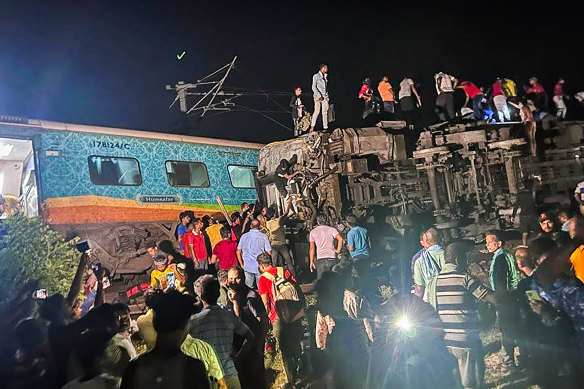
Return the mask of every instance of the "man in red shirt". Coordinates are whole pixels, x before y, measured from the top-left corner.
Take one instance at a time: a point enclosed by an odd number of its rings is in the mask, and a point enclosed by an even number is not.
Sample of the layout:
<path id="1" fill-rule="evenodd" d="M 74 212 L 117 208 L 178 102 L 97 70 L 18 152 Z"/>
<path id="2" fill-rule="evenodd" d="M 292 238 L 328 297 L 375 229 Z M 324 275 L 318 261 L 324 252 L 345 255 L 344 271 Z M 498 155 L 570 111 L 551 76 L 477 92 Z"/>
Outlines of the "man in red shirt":
<path id="1" fill-rule="evenodd" d="M 481 107 L 481 103 L 483 99 L 483 94 L 481 90 L 473 83 L 469 81 L 464 81 L 458 85 L 463 89 L 467 97 L 467 102 L 466 100 L 465 107 L 469 100 L 471 100 L 474 113 L 475 119 L 479 120 L 482 119 Z"/>
<path id="2" fill-rule="evenodd" d="M 262 275 L 259 279 L 258 284 L 258 290 L 267 312 L 272 326 L 273 333 L 282 354 L 283 363 L 288 382 L 293 385 L 295 384 L 298 359 L 301 354 L 300 343 L 303 338 L 304 328 L 300 319 L 289 323 L 285 322 L 278 317 L 274 297 L 274 289 L 273 282 L 262 274 L 267 273 L 277 275 L 277 268 L 272 266 L 272 262 L 271 255 L 267 253 L 262 253 L 257 258 L 259 270 Z M 288 270 L 284 270 L 284 277 L 294 282 L 297 282 Z"/>
<path id="3" fill-rule="evenodd" d="M 228 270 L 234 266 L 238 265 L 237 257 L 236 253 L 238 244 L 237 242 L 231 239 L 231 233 L 230 229 L 226 227 L 222 227 L 220 231 L 221 236 L 222 240 L 216 244 L 213 250 L 211 259 L 211 263 L 216 263 L 218 260 L 218 270 Z"/>
<path id="4" fill-rule="evenodd" d="M 203 221 L 199 218 L 195 218 L 193 221 L 193 228 L 192 232 L 185 235 L 187 244 L 187 247 L 185 247 L 185 253 L 188 249 L 189 253 L 189 257 L 193 259 L 195 267 L 195 269 L 202 270 L 208 270 L 208 256 L 206 246 L 205 237 L 202 230 L 203 226 Z"/>
<path id="5" fill-rule="evenodd" d="M 548 100 L 548 96 L 536 77 L 531 77 L 529 80 L 529 86 L 524 88 L 527 95 L 528 99 L 532 100 L 538 112 L 539 111 L 547 112 Z"/>
<path id="6" fill-rule="evenodd" d="M 181 246 L 183 247 L 184 253 L 185 258 L 189 259 L 193 258 L 192 257 L 191 253 L 188 247 L 189 236 L 192 235 L 193 228 L 193 224 L 194 223 L 190 222 L 186 225 L 186 231 L 182 236 L 180 240 L 182 244 Z"/>

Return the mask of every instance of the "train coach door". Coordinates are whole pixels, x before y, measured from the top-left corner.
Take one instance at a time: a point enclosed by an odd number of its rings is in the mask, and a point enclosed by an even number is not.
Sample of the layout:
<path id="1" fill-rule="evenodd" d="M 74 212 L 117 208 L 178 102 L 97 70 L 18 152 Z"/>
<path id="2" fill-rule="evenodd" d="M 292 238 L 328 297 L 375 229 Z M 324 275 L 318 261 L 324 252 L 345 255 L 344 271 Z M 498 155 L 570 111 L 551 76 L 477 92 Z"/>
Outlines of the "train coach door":
<path id="1" fill-rule="evenodd" d="M 3 211 L 1 217 L 6 218 L 20 212 L 29 217 L 39 216 L 39 197 L 35 154 L 33 147 L 33 141 L 29 139 L 20 139 L 0 137 L 0 190 L 3 200 Z"/>

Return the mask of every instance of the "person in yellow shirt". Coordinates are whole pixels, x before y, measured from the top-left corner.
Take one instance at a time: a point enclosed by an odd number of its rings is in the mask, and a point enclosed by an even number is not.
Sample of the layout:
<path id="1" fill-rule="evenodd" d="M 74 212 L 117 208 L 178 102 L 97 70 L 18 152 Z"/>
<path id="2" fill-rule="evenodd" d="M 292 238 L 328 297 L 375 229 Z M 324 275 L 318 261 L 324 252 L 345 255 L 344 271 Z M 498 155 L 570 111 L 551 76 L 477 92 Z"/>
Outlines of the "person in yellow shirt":
<path id="1" fill-rule="evenodd" d="M 503 78 L 502 83 L 502 88 L 504 93 L 507 98 L 507 99 L 515 97 L 517 97 L 517 92 L 516 83 L 512 80 L 507 78 Z"/>
<path id="2" fill-rule="evenodd" d="M 390 84 L 388 76 L 384 76 L 378 85 L 378 91 L 380 95 L 383 102 L 384 111 L 393 115 L 394 111 L 394 93 L 391 84 Z"/>
<path id="3" fill-rule="evenodd" d="M 175 288 L 177 279 L 176 274 L 176 265 L 172 264 L 169 265 L 167 255 L 160 252 L 158 252 L 153 258 L 155 269 L 151 273 L 151 281 L 150 283 L 151 287 L 158 288 L 162 290 L 166 290 L 170 288 Z"/>
<path id="4" fill-rule="evenodd" d="M 212 251 L 216 244 L 222 240 L 221 236 L 220 231 L 223 226 L 221 223 L 214 223 L 206 227 L 205 231 L 209 239 L 211 246 L 211 251 Z"/>

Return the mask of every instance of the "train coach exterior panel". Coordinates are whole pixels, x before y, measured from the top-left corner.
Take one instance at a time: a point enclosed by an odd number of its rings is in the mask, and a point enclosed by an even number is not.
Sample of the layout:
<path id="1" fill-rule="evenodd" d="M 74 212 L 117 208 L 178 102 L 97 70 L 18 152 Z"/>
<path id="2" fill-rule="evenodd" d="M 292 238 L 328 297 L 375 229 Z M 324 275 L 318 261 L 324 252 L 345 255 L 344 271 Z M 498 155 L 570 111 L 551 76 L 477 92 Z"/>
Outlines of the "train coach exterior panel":
<path id="1" fill-rule="evenodd" d="M 21 212 L 28 216 L 42 215 L 49 224 L 67 238 L 77 237 L 87 241 L 95 256 L 103 266 L 111 270 L 113 276 L 126 282 L 138 282 L 152 264 L 144 248 L 147 241 L 173 240 L 179 212 L 190 209 L 199 217 L 208 214 L 221 215 L 215 196 L 221 197 L 228 212 L 238 209 L 242 201 L 253 202 L 257 197 L 253 173 L 257 168 L 260 145 L 253 143 L 131 130 L 42 121 L 13 117 L 0 116 L 0 144 L 4 154 L 0 159 L 0 174 L 5 182 L 10 182 L 3 196 L 10 196 L 21 205 Z"/>
<path id="2" fill-rule="evenodd" d="M 51 224 L 76 223 L 100 223 L 120 221 L 141 221 L 174 220 L 178 212 L 186 207 L 195 209 L 198 214 L 217 212 L 216 195 L 220 196 L 229 208 L 233 208 L 243 201 L 253 201 L 256 197 L 255 188 L 234 188 L 229 170 L 229 166 L 257 166 L 258 150 L 180 142 L 61 131 L 46 131 L 41 134 L 39 161 L 42 168 L 40 176 L 45 200 L 44 209 Z M 178 162 L 197 162 L 208 175 L 208 181 L 205 185 L 194 187 L 178 184 L 174 186 L 170 184 L 166 166 Z M 135 164 L 133 176 L 115 185 L 101 184 L 90 177 L 90 165 L 98 163 L 105 165 L 104 162 Z"/>

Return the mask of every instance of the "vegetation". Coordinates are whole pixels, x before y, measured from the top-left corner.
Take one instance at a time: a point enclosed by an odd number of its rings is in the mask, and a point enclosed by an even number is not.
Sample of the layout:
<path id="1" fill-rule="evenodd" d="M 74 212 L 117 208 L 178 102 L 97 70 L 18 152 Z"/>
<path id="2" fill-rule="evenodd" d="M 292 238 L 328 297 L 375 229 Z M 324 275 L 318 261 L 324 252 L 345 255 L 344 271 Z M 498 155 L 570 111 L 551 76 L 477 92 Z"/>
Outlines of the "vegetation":
<path id="1" fill-rule="evenodd" d="M 80 253 L 75 248 L 76 239 L 66 242 L 61 235 L 49 227 L 40 217 L 30 218 L 21 215 L 17 215 L 9 219 L 3 221 L 2 229 L 5 235 L 1 236 L 0 247 L 0 302 L 8 298 L 24 284 L 30 280 L 39 279 L 41 287 L 47 289 L 48 294 L 61 293 L 66 295 L 76 271 Z"/>

